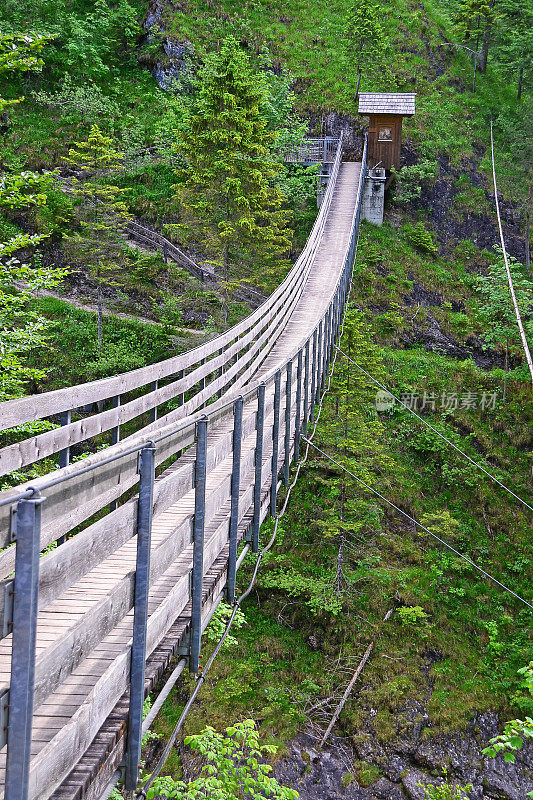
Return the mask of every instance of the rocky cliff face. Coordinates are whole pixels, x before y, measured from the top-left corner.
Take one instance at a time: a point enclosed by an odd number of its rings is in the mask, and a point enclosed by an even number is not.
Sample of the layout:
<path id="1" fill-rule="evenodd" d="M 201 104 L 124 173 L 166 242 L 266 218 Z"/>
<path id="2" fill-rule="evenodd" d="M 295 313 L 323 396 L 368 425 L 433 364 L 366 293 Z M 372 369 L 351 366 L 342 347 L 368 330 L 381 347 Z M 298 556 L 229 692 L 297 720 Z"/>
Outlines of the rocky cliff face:
<path id="1" fill-rule="evenodd" d="M 151 42 L 157 34 L 161 39 L 160 52 L 156 55 L 146 64 L 161 89 L 169 90 L 173 84 L 180 83 L 180 90 L 188 89 L 193 74 L 192 65 L 192 46 L 188 43 L 175 40 L 165 34 L 163 15 L 164 8 L 162 3 L 157 0 L 153 0 L 150 4 L 148 12 L 143 24 L 144 28 L 147 32 L 146 41 Z"/>
<path id="2" fill-rule="evenodd" d="M 443 768 L 447 768 L 449 784 L 456 785 L 472 784 L 471 800 L 526 800 L 527 792 L 533 790 L 533 743 L 529 743 L 518 753 L 515 764 L 506 763 L 503 758 L 487 759 L 481 753 L 490 738 L 500 732 L 501 726 L 497 713 L 488 712 L 477 715 L 470 723 L 466 730 L 445 736 L 421 737 L 422 730 L 430 723 L 424 710 L 414 703 L 408 713 L 412 724 L 407 726 L 398 738 L 385 744 L 379 742 L 373 730 L 371 716 L 353 751 L 347 749 L 346 741 L 333 739 L 323 751 L 319 751 L 315 737 L 308 735 L 301 735 L 289 744 L 290 755 L 276 763 L 274 774 L 280 782 L 297 790 L 301 800 L 424 800 L 423 785 L 440 783 Z M 373 765 L 374 769 L 359 768 L 353 771 L 352 763 Z M 368 776 L 375 779 L 369 784 Z"/>

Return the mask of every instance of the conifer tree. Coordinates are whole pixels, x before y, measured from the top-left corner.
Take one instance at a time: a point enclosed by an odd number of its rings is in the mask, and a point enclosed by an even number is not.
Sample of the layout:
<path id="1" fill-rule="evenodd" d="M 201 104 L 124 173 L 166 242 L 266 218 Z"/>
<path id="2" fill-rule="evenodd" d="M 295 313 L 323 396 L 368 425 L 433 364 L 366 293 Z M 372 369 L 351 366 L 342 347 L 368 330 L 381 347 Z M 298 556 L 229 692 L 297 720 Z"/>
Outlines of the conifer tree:
<path id="1" fill-rule="evenodd" d="M 74 177 L 72 191 L 78 198 L 77 214 L 79 229 L 75 234 L 65 237 L 67 245 L 88 260 L 87 266 L 97 282 L 98 334 L 98 347 L 102 347 L 102 287 L 113 283 L 111 275 L 116 269 L 116 254 L 122 243 L 121 234 L 130 216 L 127 207 L 121 197 L 124 190 L 109 182 L 111 174 L 123 169 L 123 153 L 114 149 L 113 139 L 103 134 L 97 125 L 93 125 L 86 141 L 74 143 L 65 161 L 79 173 L 82 178 Z"/>
<path id="2" fill-rule="evenodd" d="M 204 246 L 213 264 L 221 268 L 226 282 L 230 264 L 253 256 L 262 271 L 270 267 L 290 248 L 289 213 L 283 207 L 284 196 L 273 183 L 280 166 L 271 153 L 275 137 L 261 113 L 261 105 L 264 98 L 264 81 L 253 71 L 248 58 L 232 36 L 223 41 L 220 51 L 208 56 L 198 78 L 195 96 L 185 114 L 176 148 L 183 162 L 177 173 L 179 182 L 175 188 L 184 224 L 178 230 Z"/>
<path id="3" fill-rule="evenodd" d="M 385 45 L 385 35 L 381 19 L 383 15 L 383 8 L 373 0 L 360 0 L 348 8 L 344 28 L 344 37 L 350 63 L 357 71 L 358 78 L 357 80 L 356 99 L 358 94 L 363 68 L 372 63 L 377 66 L 381 60 Z"/>

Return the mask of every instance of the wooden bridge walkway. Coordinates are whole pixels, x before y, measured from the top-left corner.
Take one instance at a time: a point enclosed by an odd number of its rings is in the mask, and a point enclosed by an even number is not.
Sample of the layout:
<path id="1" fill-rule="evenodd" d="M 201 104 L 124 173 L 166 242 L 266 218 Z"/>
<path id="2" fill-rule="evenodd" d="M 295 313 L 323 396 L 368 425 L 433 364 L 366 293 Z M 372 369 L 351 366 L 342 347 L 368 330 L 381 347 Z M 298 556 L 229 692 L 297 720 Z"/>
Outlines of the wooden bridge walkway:
<path id="1" fill-rule="evenodd" d="M 1 794 L 7 800 L 75 800 L 99 798 L 119 764 L 125 764 L 126 785 L 133 789 L 138 777 L 143 699 L 158 683 L 175 654 L 188 655 L 191 671 L 198 672 L 202 632 L 222 596 L 233 600 L 236 570 L 247 549 L 258 550 L 260 524 L 268 513 L 274 513 L 279 482 L 288 479 L 290 460 L 298 454 L 300 431 L 312 417 L 315 401 L 321 390 L 349 286 L 359 222 L 361 163 L 343 163 L 340 141 L 324 201 L 306 247 L 284 282 L 262 306 L 231 330 L 187 353 L 121 376 L 0 404 L 0 431 L 50 416 L 61 421 L 61 426 L 0 449 L 0 475 L 58 453 L 60 468 L 0 495 L 0 646 Z M 112 446 L 70 464 L 72 448 L 107 437 Z"/>

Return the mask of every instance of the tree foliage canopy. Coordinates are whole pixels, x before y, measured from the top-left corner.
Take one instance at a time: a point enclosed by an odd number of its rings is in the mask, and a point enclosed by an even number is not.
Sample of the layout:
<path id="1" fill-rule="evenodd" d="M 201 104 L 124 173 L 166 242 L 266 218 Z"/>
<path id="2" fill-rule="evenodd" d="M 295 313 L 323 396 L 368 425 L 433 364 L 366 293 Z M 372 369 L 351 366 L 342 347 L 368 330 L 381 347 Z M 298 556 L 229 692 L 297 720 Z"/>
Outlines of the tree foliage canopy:
<path id="1" fill-rule="evenodd" d="M 281 167 L 270 152 L 276 136 L 268 127 L 261 110 L 265 97 L 264 85 L 252 68 L 247 56 L 233 37 L 228 37 L 222 44 L 219 52 L 209 54 L 199 74 L 194 99 L 185 112 L 179 128 L 176 149 L 183 163 L 177 171 L 176 195 L 189 232 L 204 246 L 214 264 L 222 268 L 226 276 L 231 259 L 237 259 L 245 252 L 252 253 L 265 265 L 287 252 L 290 245 L 289 214 L 283 207 L 283 194 L 273 183 Z"/>

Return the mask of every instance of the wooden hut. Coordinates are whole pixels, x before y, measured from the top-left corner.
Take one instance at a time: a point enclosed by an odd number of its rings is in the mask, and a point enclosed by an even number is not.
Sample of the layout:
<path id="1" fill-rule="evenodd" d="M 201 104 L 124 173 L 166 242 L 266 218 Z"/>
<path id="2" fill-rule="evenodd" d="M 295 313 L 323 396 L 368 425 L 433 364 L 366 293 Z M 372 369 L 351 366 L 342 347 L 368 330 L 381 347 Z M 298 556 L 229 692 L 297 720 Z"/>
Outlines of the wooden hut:
<path id="1" fill-rule="evenodd" d="M 415 99 L 416 93 L 359 93 L 359 113 L 369 117 L 368 150 L 368 165 L 371 169 L 380 162 L 390 176 L 391 167 L 399 169 L 401 144 L 402 122 L 404 116 L 413 116 L 415 112 Z"/>

